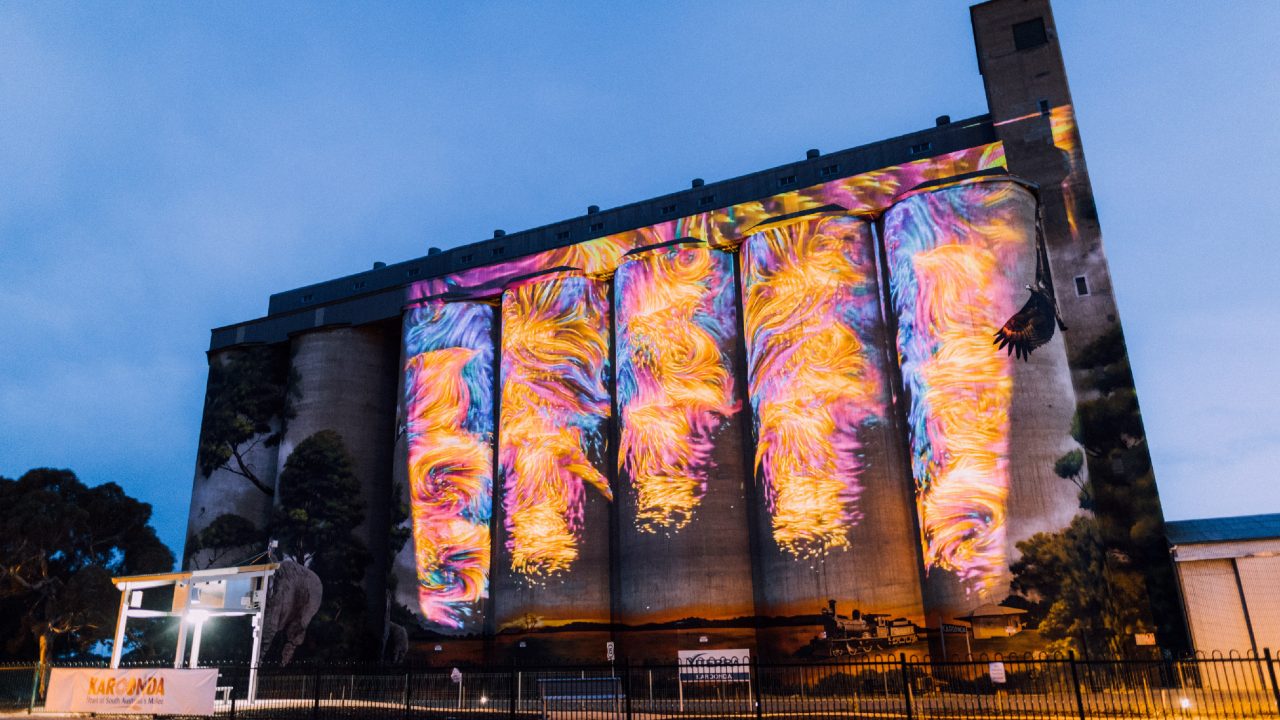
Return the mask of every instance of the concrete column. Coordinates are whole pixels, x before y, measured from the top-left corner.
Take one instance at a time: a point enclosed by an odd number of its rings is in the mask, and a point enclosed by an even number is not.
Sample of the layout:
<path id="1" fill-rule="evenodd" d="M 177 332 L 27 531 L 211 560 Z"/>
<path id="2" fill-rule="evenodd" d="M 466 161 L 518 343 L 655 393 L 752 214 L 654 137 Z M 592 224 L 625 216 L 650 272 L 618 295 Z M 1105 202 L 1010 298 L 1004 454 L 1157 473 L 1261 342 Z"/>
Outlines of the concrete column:
<path id="1" fill-rule="evenodd" d="M 399 341 L 398 322 L 375 325 L 322 328 L 296 336 L 291 340 L 292 368 L 296 376 L 298 395 L 294 400 L 296 416 L 290 420 L 279 449 L 279 467 L 282 471 L 290 453 L 302 441 L 321 430 L 332 430 L 341 435 L 361 485 L 365 509 L 365 521 L 353 530 L 370 551 L 371 561 L 364 580 L 370 626 L 374 639 L 382 638 L 388 554 L 387 538 L 395 431 L 396 390 L 398 375 Z"/>

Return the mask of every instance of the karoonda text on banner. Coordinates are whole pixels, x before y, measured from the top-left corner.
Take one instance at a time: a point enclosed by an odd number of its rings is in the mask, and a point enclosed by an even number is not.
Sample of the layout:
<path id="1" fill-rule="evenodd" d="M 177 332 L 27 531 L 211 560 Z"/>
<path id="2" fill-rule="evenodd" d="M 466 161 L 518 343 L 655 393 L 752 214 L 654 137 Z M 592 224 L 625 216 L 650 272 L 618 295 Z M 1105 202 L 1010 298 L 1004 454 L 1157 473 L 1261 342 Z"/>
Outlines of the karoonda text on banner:
<path id="1" fill-rule="evenodd" d="M 154 715 L 213 715 L 218 673 L 217 669 L 120 669 L 54 668 L 51 673 L 45 708 L 49 712 L 130 713 Z"/>

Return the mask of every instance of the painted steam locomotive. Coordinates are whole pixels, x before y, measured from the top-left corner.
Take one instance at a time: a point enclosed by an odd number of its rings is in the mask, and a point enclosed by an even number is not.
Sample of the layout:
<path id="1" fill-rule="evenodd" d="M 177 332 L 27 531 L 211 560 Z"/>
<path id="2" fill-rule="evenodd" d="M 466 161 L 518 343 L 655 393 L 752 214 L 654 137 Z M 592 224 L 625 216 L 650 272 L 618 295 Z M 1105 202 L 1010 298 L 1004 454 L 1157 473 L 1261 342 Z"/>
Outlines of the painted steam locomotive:
<path id="1" fill-rule="evenodd" d="M 824 631 L 815 641 L 819 653 L 832 657 L 863 654 L 893 646 L 913 644 L 919 640 L 917 628 L 914 623 L 904 618 L 891 618 L 885 614 L 863 614 L 855 607 L 848 616 L 837 613 L 835 600 L 828 600 L 828 607 L 822 609 L 821 614 Z"/>

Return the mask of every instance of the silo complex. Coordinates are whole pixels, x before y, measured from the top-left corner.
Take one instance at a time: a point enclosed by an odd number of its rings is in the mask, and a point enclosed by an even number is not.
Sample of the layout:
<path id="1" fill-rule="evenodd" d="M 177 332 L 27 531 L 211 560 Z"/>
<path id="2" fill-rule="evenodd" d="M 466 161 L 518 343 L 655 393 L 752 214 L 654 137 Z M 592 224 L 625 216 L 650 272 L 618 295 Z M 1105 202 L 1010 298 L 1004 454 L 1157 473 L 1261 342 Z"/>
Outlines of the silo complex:
<path id="1" fill-rule="evenodd" d="M 1002 602 L 1010 591 L 1010 563 L 1017 559 L 1016 542 L 1041 531 L 1055 531 L 1067 525 L 1079 509 L 1076 484 L 1054 474 L 1054 461 L 1077 446 L 1070 434 L 1075 401 L 1060 332 L 1025 361 L 993 346 L 997 331 L 1030 298 L 1030 290 L 1048 282 L 1036 259 L 1044 253 L 1037 231 L 1037 199 L 1030 189 L 1013 179 L 983 178 L 910 193 L 898 201 L 885 216 L 885 245 L 907 408 L 913 473 L 925 571 L 925 600 L 930 619 L 951 622 L 982 606 Z M 1055 323 L 1051 306 L 1042 322 Z"/>
<path id="2" fill-rule="evenodd" d="M 758 501 L 762 638 L 776 652 L 793 654 L 822 630 L 793 622 L 799 616 L 816 616 L 834 600 L 838 614 L 879 613 L 920 623 L 922 616 L 916 553 L 911 536 L 912 516 L 902 452 L 892 405 L 890 359 L 886 357 L 874 239 L 866 219 L 839 215 L 799 220 L 752 235 L 741 246 L 743 305 L 751 406 L 756 440 L 755 467 Z"/>
<path id="3" fill-rule="evenodd" d="M 622 651 L 631 658 L 659 660 L 675 656 L 677 648 L 696 648 L 707 633 L 742 643 L 742 629 L 700 630 L 692 634 L 675 632 L 681 621 L 721 621 L 751 618 L 754 611 L 749 531 L 744 483 L 742 404 L 739 400 L 738 316 L 732 255 L 708 248 L 702 241 L 688 239 L 630 251 L 614 274 L 616 361 L 615 398 L 618 410 L 617 489 L 617 620 Z"/>
<path id="4" fill-rule="evenodd" d="M 381 603 L 391 487 L 404 485 L 414 539 L 395 569 L 414 654 L 437 665 L 495 660 L 603 662 L 609 640 L 622 658 L 673 663 L 681 650 L 747 650 L 768 661 L 955 648 L 944 624 L 976 653 L 1037 651 L 1060 639 L 1074 602 L 1019 562 L 1025 552 L 1080 565 L 1106 593 L 1115 574 L 1148 606 L 1095 625 L 1154 633 L 1171 649 L 1181 636 L 1171 581 L 1158 531 L 1162 520 L 1133 389 L 1119 321 L 1053 17 L 1046 0 L 993 0 L 972 7 L 973 31 L 990 112 L 836 152 L 818 152 L 763 170 L 585 214 L 273 295 L 266 316 L 212 331 L 210 363 L 261 347 L 290 350 L 299 393 L 279 448 L 246 442 L 247 457 L 271 485 L 299 441 L 320 430 L 337 430 L 352 456 L 370 512 L 358 531 L 372 552 L 370 603 Z M 196 478 L 189 526 L 194 533 L 225 511 L 267 521 L 271 499 L 226 468 Z M 1066 551 L 1083 533 L 1101 543 L 1085 552 Z M 1084 454 L 1073 434 L 1111 450 Z M 1106 575 L 1085 557 L 1106 558 Z"/>

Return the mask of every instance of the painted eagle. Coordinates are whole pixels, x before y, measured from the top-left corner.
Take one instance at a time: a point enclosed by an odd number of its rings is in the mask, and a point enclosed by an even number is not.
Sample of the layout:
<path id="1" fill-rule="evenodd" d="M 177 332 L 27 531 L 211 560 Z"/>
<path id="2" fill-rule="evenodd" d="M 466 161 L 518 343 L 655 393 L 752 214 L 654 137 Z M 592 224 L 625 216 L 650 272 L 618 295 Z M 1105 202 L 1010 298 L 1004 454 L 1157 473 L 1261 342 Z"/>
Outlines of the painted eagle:
<path id="1" fill-rule="evenodd" d="M 1058 311 L 1047 260 L 1047 255 L 1042 238 L 1037 238 L 1037 261 L 1035 285 L 1024 286 L 1030 293 L 1028 300 L 995 334 L 993 344 L 1025 361 L 1033 351 L 1051 340 L 1056 327 L 1063 331 L 1068 330 Z"/>

